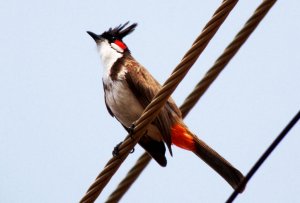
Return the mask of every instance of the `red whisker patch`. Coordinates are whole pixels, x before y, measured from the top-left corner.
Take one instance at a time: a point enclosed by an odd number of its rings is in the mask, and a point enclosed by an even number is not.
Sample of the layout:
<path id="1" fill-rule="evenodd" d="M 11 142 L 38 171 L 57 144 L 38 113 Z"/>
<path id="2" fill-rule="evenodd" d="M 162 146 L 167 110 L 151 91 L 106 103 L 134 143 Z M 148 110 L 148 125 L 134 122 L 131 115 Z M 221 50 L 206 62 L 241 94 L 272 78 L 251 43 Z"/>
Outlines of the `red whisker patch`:
<path id="1" fill-rule="evenodd" d="M 114 43 L 120 47 L 121 49 L 125 50 L 127 47 L 123 42 L 119 40 L 115 40 Z"/>

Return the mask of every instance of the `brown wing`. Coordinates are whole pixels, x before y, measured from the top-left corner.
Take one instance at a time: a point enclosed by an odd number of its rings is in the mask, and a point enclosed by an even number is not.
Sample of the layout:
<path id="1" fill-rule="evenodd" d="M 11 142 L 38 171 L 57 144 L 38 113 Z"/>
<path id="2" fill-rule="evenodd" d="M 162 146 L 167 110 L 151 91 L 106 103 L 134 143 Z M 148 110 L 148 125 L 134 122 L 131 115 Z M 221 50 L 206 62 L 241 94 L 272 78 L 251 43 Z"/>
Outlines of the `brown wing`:
<path id="1" fill-rule="evenodd" d="M 127 82 L 130 88 L 134 93 L 141 104 L 145 108 L 150 103 L 153 98 L 161 88 L 161 86 L 145 68 L 139 64 L 129 55 L 125 63 L 125 60 L 124 65 L 128 68 L 128 72 L 125 76 Z M 181 112 L 170 97 L 165 107 L 161 111 L 158 116 L 153 122 L 157 126 L 161 133 L 164 141 L 165 141 L 172 156 L 171 145 L 171 139 L 170 130 L 172 125 L 176 120 L 177 117 L 181 118 Z"/>

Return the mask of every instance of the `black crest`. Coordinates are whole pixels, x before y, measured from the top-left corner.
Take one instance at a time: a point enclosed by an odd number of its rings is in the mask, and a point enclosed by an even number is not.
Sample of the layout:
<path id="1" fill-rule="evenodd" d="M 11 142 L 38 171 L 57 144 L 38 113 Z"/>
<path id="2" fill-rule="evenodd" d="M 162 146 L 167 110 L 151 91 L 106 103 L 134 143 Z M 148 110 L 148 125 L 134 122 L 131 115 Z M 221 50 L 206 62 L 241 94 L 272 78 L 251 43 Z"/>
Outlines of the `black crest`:
<path id="1" fill-rule="evenodd" d="M 133 23 L 133 24 L 127 27 L 126 27 L 129 23 L 129 21 L 122 25 L 122 24 L 114 28 L 111 28 L 107 31 L 102 34 L 102 38 L 103 37 L 111 41 L 115 40 L 113 39 L 117 39 L 121 40 L 126 36 L 135 30 L 137 23 Z"/>

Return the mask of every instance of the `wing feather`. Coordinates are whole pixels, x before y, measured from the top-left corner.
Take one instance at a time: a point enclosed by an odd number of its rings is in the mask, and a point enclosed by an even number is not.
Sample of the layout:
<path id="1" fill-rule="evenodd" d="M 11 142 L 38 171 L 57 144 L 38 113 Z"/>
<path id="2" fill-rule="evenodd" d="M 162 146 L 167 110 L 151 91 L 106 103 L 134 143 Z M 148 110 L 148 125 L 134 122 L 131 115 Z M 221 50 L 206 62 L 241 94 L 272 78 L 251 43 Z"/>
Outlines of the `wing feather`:
<path id="1" fill-rule="evenodd" d="M 127 60 L 124 62 L 128 72 L 125 75 L 126 80 L 130 88 L 140 103 L 144 108 L 148 105 L 161 88 L 161 86 L 148 71 L 135 60 L 130 56 L 128 56 Z M 176 118 L 181 118 L 181 113 L 177 106 L 170 97 L 165 106 L 161 111 L 158 116 L 153 122 L 157 126 L 160 131 L 165 142 L 166 143 L 172 156 L 171 143 L 171 134 L 170 130 L 173 123 L 176 122 Z"/>

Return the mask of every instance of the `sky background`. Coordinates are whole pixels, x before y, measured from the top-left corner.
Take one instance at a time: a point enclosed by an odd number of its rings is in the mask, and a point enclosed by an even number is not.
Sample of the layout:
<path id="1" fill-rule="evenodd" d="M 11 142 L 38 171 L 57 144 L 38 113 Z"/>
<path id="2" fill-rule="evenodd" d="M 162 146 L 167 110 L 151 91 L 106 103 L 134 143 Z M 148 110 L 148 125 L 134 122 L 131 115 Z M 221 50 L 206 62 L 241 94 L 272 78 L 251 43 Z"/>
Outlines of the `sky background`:
<path id="1" fill-rule="evenodd" d="M 111 151 L 116 144 L 123 140 L 126 133 L 120 124 L 108 114 L 104 102 L 101 78 L 102 68 L 94 41 L 86 34 L 87 30 L 99 33 L 129 20 L 139 24 L 135 32 L 125 39 L 134 57 L 147 68 L 163 84 L 219 5 L 221 1 L 137 1 L 94 1 L 90 0 L 82 1 L 38 1 L 34 0 L 24 1 L 9 0 L 0 2 L 0 94 L 0 202 L 14 203 L 51 202 L 78 202 L 111 157 Z M 299 66 L 300 2 L 296 0 L 289 1 L 278 1 L 238 53 L 190 113 L 185 120 L 190 129 L 238 168 L 245 174 L 300 108 L 300 70 Z M 121 202 L 224 202 L 232 192 L 232 188 L 216 173 L 192 153 L 173 147 L 174 158 L 167 154 L 168 164 L 166 168 L 162 168 L 153 161 L 123 198 Z M 300 124 L 298 123 L 252 179 L 244 193 L 237 198 L 235 202 L 300 202 L 300 158 L 299 147 Z M 261 1 L 256 0 L 239 2 L 184 80 L 173 94 L 174 99 L 179 106 L 250 16 Z M 96 201 L 103 202 L 143 152 L 137 145 L 135 152 L 130 155 Z"/>

